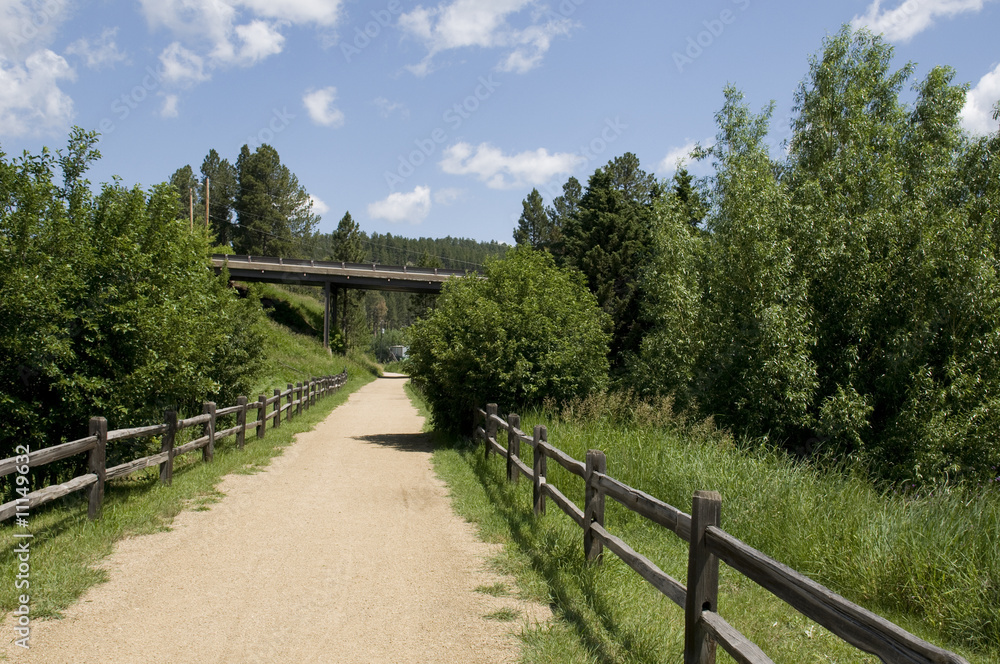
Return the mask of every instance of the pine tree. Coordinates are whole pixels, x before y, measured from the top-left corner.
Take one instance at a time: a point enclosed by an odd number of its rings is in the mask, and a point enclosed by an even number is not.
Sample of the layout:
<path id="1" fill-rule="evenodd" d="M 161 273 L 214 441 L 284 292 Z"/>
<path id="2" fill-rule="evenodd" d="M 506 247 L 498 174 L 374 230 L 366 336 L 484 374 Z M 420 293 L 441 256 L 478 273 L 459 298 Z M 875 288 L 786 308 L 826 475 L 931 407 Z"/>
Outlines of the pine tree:
<path id="1" fill-rule="evenodd" d="M 546 248 L 552 244 L 552 234 L 551 221 L 544 207 L 542 198 L 536 187 L 522 202 L 523 211 L 518 221 L 518 226 L 513 235 L 517 246 L 529 246 L 536 249 Z"/>
<path id="2" fill-rule="evenodd" d="M 210 226 L 216 239 L 216 243 L 222 245 L 228 245 L 232 242 L 234 234 L 233 223 L 233 211 L 238 188 L 236 168 L 226 159 L 220 159 L 219 155 L 215 149 L 211 149 L 203 161 L 201 167 L 202 177 L 208 180 L 209 190 L 209 210 Z"/>
<path id="3" fill-rule="evenodd" d="M 300 186 L 296 176 L 281 162 L 277 151 L 265 143 L 252 153 L 247 145 L 242 147 L 236 166 L 238 184 L 235 202 L 237 221 L 234 246 L 238 253 L 283 256 L 296 256 L 300 254 L 303 242 L 309 238 L 320 218 L 312 212 L 312 202 L 304 187 Z"/>

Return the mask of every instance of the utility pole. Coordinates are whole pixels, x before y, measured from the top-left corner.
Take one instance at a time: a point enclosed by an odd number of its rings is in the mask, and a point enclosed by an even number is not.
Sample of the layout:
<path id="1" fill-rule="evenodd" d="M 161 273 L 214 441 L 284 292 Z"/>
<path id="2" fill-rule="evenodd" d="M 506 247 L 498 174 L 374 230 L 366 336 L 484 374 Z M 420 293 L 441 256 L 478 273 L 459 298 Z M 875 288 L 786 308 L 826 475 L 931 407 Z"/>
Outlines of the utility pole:
<path id="1" fill-rule="evenodd" d="M 193 233 L 193 189 L 189 187 L 189 221 L 190 229 Z"/>
<path id="2" fill-rule="evenodd" d="M 205 226 L 207 231 L 209 228 L 209 207 L 210 185 L 210 179 L 206 175 L 205 184 Z"/>

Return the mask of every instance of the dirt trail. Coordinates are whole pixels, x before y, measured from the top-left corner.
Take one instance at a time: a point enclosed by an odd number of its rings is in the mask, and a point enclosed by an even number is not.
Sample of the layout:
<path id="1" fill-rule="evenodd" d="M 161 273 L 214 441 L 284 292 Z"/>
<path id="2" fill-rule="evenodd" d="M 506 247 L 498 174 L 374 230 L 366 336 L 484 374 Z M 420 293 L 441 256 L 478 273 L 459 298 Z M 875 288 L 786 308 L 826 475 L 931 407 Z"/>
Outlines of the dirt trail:
<path id="1" fill-rule="evenodd" d="M 532 621 L 545 619 L 545 609 L 476 592 L 475 587 L 501 580 L 486 570 L 486 559 L 494 550 L 477 539 L 471 526 L 452 513 L 443 483 L 432 472 L 428 439 L 420 433 L 423 421 L 406 398 L 401 378 L 386 377 L 364 387 L 315 428 L 303 434 L 261 474 L 227 476 L 219 488 L 227 495 L 207 511 L 189 511 L 177 516 L 171 531 L 124 540 L 106 562 L 111 581 L 93 588 L 58 621 L 33 621 L 31 648 L 27 653 L 4 639 L 0 655 L 20 663 L 163 663 L 338 662 L 351 663 L 514 662 L 520 649 L 515 635 L 524 619 L 505 623 L 483 617 L 502 608 L 513 608 Z"/>

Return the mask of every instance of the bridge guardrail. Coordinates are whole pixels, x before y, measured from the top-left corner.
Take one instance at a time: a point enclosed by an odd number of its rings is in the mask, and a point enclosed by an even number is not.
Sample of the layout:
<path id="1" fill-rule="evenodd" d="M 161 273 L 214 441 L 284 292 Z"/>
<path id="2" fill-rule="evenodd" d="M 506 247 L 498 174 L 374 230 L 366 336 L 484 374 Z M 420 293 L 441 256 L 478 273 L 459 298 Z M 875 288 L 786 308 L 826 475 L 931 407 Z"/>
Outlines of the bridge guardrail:
<path id="1" fill-rule="evenodd" d="M 463 276 L 476 272 L 472 270 L 460 270 L 440 268 L 429 268 L 410 266 L 401 266 L 385 265 L 377 263 L 357 263 L 338 261 L 327 261 L 232 254 L 212 254 L 212 260 L 245 263 L 250 265 L 259 264 L 304 267 L 333 268 L 339 268 L 344 270 L 390 272 L 401 274 L 410 274 L 444 276 Z"/>

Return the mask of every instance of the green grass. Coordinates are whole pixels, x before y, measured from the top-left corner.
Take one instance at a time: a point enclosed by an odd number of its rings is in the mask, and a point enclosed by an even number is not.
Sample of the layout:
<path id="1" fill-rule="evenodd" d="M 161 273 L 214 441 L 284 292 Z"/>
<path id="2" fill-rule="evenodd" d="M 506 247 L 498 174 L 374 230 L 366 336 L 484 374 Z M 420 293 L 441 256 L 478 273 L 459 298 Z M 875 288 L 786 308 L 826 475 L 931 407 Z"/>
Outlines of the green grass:
<path id="1" fill-rule="evenodd" d="M 515 609 L 507 608 L 503 608 L 484 616 L 485 618 L 502 622 L 510 622 L 516 620 L 521 616 L 521 612 Z"/>
<path id="2" fill-rule="evenodd" d="M 236 449 L 234 436 L 218 443 L 213 463 L 203 463 L 198 452 L 176 459 L 172 486 L 160 485 L 156 467 L 107 484 L 102 518 L 88 522 L 85 492 L 77 492 L 30 513 L 31 550 L 30 593 L 32 618 L 56 617 L 93 585 L 105 581 L 108 574 L 98 566 L 121 538 L 169 529 L 171 519 L 184 509 L 205 510 L 223 497 L 216 487 L 227 473 L 258 473 L 293 440 L 294 434 L 311 429 L 358 388 L 373 379 L 370 363 L 363 366 L 348 357 L 330 355 L 315 337 L 296 334 L 272 322 L 268 343 L 268 367 L 258 382 L 259 392 L 270 394 L 273 388 L 323 375 L 338 374 L 346 367 L 350 375 L 346 387 L 318 401 L 316 405 L 290 421 L 284 420 L 278 430 L 268 427 L 265 438 L 259 441 L 251 431 L 242 450 Z M 15 588 L 14 528 L 7 524 L 0 528 L 0 610 L 7 612 L 16 608 L 17 597 L 22 591 Z"/>
<path id="3" fill-rule="evenodd" d="M 601 420 L 565 422 L 536 411 L 522 416 L 522 430 L 546 423 L 550 442 L 580 460 L 588 448 L 600 448 L 607 454 L 609 474 L 687 511 L 695 489 L 716 489 L 723 497 L 722 526 L 734 535 L 931 642 L 959 652 L 972 663 L 1000 662 L 1000 595 L 1000 498 L 995 491 L 973 497 L 952 489 L 921 497 L 879 493 L 855 473 L 822 471 L 794 462 L 778 452 L 745 452 L 709 427 L 659 426 Z M 455 511 L 476 524 L 483 539 L 503 545 L 496 568 L 515 577 L 521 596 L 551 605 L 556 619 L 550 627 L 524 629 L 524 662 L 677 662 L 683 649 L 683 613 L 607 550 L 601 566 L 584 563 L 581 530 L 550 501 L 547 514 L 537 519 L 532 513 L 530 481 L 508 484 L 503 461 L 493 456 L 486 461 L 481 447 L 439 437 L 434 459 L 438 474 L 448 483 Z M 805 618 L 723 564 L 720 583 L 720 613 L 778 662 L 877 662 Z M 607 528 L 683 583 L 686 578 L 687 546 L 679 538 L 608 500 Z M 583 482 L 549 461 L 549 480 L 580 506 L 583 498 Z M 530 447 L 521 445 L 530 467 Z M 720 650 L 719 662 L 733 661 Z"/>

